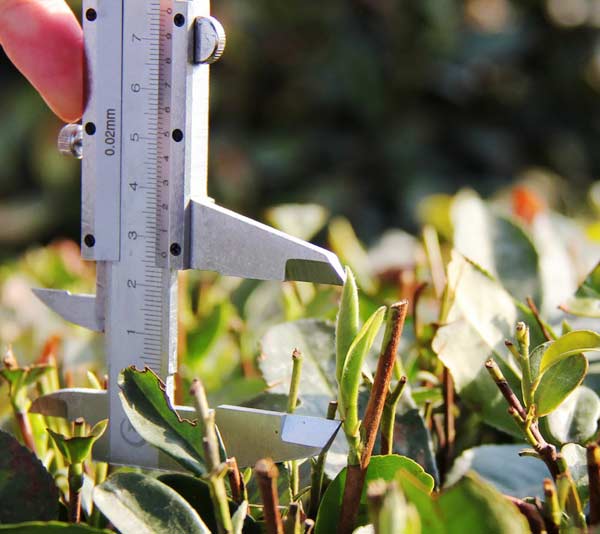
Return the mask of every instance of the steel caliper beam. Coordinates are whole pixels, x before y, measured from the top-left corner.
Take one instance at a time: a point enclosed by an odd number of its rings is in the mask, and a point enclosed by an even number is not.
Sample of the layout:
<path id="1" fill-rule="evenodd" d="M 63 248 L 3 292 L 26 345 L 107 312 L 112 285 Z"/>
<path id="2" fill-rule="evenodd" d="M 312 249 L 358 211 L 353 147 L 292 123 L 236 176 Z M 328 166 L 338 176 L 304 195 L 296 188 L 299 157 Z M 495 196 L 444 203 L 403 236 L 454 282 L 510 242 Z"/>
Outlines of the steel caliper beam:
<path id="1" fill-rule="evenodd" d="M 110 390 L 105 395 L 91 390 L 62 390 L 52 397 L 38 399 L 31 409 L 50 415 L 79 413 L 92 421 L 108 416 L 110 420 L 107 436 L 100 447 L 102 459 L 115 463 L 154 468 L 166 465 L 156 450 L 148 446 L 133 430 L 122 409 L 117 385 L 119 372 L 128 365 L 148 366 L 165 380 L 168 395 L 172 397 L 176 358 L 177 271 L 185 269 L 211 270 L 227 275 L 265 280 L 298 280 L 332 284 L 343 284 L 344 273 L 336 255 L 216 205 L 207 195 L 209 64 L 217 60 L 225 47 L 224 30 L 210 14 L 209 0 L 83 0 L 83 24 L 87 72 L 86 83 L 87 101 L 81 126 L 67 125 L 59 139 L 60 149 L 73 155 L 82 156 L 82 257 L 97 262 L 97 295 L 74 295 L 62 290 L 34 289 L 38 297 L 65 319 L 90 329 L 104 332 Z M 315 442 L 298 439 L 296 445 L 309 447 L 304 452 L 315 452 Z M 312 428 L 320 433 L 322 446 L 329 440 L 315 420 Z M 249 412 L 237 411 L 233 417 L 247 417 Z"/>

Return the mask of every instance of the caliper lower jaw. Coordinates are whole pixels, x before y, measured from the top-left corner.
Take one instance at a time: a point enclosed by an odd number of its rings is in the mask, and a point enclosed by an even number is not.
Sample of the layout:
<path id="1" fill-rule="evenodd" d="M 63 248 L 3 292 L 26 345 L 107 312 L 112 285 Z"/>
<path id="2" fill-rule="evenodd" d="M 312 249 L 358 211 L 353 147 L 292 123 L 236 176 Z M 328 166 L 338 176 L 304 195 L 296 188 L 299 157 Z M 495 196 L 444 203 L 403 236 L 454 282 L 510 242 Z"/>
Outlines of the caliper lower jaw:
<path id="1" fill-rule="evenodd" d="M 190 201 L 189 263 L 185 268 L 214 271 L 224 275 L 263 280 L 289 281 L 293 280 L 327 284 L 343 284 L 345 277 L 344 271 L 336 255 L 329 251 L 291 236 L 217 205 L 209 197 Z M 102 262 L 98 262 L 97 283 L 97 294 L 73 294 L 69 291 L 48 289 L 33 289 L 34 294 L 51 309 L 70 322 L 94 331 L 104 332 L 103 275 Z"/>

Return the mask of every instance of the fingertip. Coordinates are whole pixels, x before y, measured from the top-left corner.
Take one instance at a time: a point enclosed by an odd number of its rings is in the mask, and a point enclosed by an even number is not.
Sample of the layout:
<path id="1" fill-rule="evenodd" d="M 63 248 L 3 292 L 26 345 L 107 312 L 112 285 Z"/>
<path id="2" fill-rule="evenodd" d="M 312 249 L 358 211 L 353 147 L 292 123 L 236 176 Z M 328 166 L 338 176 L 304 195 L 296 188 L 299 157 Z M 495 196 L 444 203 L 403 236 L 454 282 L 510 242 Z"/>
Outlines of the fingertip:
<path id="1" fill-rule="evenodd" d="M 7 55 L 37 90 L 52 110 L 62 119 L 68 122 L 74 122 L 81 117 L 83 108 L 83 36 L 81 28 L 74 14 L 63 0 L 0 0 L 0 41 Z"/>

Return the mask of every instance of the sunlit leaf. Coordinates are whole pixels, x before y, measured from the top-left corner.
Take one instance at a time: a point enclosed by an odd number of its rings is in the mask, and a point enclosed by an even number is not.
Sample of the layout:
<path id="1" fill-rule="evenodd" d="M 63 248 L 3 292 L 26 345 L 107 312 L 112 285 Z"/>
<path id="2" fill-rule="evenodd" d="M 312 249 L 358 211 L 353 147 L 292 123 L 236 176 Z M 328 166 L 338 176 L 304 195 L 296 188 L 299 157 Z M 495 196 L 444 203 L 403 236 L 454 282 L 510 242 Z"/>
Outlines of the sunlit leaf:
<path id="1" fill-rule="evenodd" d="M 548 368 L 560 361 L 572 355 L 578 354 L 589 351 L 600 351 L 600 334 L 587 330 L 580 330 L 569 332 L 552 343 L 545 351 L 542 356 L 540 363 L 540 373 L 544 373 Z"/>
<path id="2" fill-rule="evenodd" d="M 393 481 L 399 473 L 407 472 L 418 479 L 421 484 L 430 492 L 434 486 L 434 479 L 423 470 L 421 466 L 411 459 L 397 455 L 388 455 L 386 456 L 373 456 L 367 470 L 365 485 L 361 499 L 361 503 L 359 512 L 358 525 L 364 525 L 368 523 L 366 508 L 366 489 L 369 481 L 380 479 L 387 481 Z M 317 518 L 315 530 L 316 534 L 327 534 L 336 532 L 342 501 L 346 478 L 346 467 L 328 486 L 322 501 Z"/>
<path id="3" fill-rule="evenodd" d="M 594 391 L 584 386 L 580 386 L 573 391 L 562 404 L 548 415 L 545 422 L 549 434 L 556 442 L 563 444 L 571 442 L 583 444 L 594 438 L 598 430 L 598 421 L 600 417 L 600 399 Z"/>
<path id="4" fill-rule="evenodd" d="M 94 488 L 94 502 L 102 512 L 122 534 L 210 534 L 210 531 L 190 504 L 178 493 L 165 484 L 150 476 L 139 473 L 129 472 L 116 472 L 100 485 Z"/>
<path id="5" fill-rule="evenodd" d="M 124 409 L 132 425 L 141 437 L 170 456 L 184 467 L 199 475 L 205 474 L 206 470 L 202 446 L 203 432 L 200 426 L 185 419 L 181 419 L 173 409 L 165 391 L 165 387 L 160 378 L 148 369 L 141 371 L 131 367 L 123 370 L 119 376 L 120 397 Z"/>
<path id="6" fill-rule="evenodd" d="M 359 330 L 359 303 L 358 292 L 352 271 L 346 267 L 346 277 L 340 302 L 338 315 L 336 321 L 335 343 L 336 345 L 336 379 L 340 382 L 344 365 L 348 351 Z"/>
<path id="7" fill-rule="evenodd" d="M 558 407 L 568 396 L 583 380 L 587 371 L 588 363 L 587 359 L 582 354 L 576 354 L 560 361 L 549 368 L 544 372 L 534 392 L 534 401 L 537 407 L 536 413 L 541 417 L 548 414 Z"/>

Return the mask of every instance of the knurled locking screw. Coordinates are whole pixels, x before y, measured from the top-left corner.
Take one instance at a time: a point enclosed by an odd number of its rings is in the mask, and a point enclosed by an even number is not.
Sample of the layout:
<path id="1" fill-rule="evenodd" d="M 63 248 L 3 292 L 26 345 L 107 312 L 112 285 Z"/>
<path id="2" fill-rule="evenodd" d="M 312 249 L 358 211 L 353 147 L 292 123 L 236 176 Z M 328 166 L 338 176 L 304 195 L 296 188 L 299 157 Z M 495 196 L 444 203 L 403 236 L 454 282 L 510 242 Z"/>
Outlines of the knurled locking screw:
<path id="1" fill-rule="evenodd" d="M 194 64 L 208 64 L 213 63 L 221 57 L 225 48 L 226 40 L 226 35 L 224 29 L 218 20 L 211 16 L 197 17 L 194 22 Z"/>
<path id="2" fill-rule="evenodd" d="M 60 131 L 58 136 L 57 145 L 58 149 L 61 154 L 71 156 L 81 160 L 82 156 L 82 137 L 83 139 L 82 126 L 79 124 L 66 124 Z"/>

